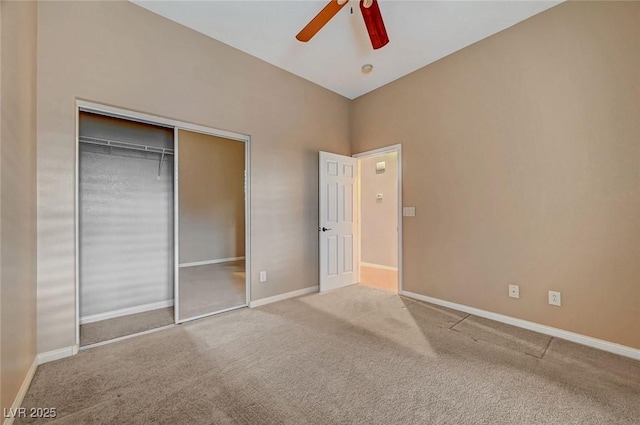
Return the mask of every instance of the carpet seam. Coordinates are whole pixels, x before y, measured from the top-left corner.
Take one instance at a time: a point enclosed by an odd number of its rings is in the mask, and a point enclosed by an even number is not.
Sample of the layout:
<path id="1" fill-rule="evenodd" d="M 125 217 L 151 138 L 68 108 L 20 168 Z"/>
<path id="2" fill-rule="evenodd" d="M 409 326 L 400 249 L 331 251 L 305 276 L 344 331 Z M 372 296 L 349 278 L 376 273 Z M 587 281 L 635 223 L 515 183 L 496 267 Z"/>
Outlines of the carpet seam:
<path id="1" fill-rule="evenodd" d="M 550 346 L 552 341 L 553 341 L 554 337 L 550 337 L 550 338 L 541 356 L 540 355 L 540 359 L 544 358 L 544 355 L 545 357 L 547 351 Z"/>
<path id="2" fill-rule="evenodd" d="M 451 326 L 449 328 L 450 330 L 454 330 L 455 331 L 453 328 L 471 316 L 471 314 L 467 314 L 467 315 L 463 317 Z"/>

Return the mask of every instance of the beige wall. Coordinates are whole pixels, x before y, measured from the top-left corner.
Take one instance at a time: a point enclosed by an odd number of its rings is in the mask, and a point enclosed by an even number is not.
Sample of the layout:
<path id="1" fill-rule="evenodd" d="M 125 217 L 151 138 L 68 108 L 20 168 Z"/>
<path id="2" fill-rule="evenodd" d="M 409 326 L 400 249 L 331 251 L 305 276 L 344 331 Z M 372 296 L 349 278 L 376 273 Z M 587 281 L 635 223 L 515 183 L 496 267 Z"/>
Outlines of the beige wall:
<path id="1" fill-rule="evenodd" d="M 245 256 L 245 200 L 244 185 L 245 163 L 245 143 L 233 140 L 187 131 L 180 130 L 178 135 L 179 145 L 179 209 L 180 263 L 187 263 Z"/>
<path id="2" fill-rule="evenodd" d="M 391 267 L 397 267 L 397 216 L 398 212 L 397 189 L 397 153 L 393 152 L 373 157 L 364 158 L 360 161 L 361 191 L 361 262 L 369 263 Z M 386 170 L 382 172 L 376 172 L 376 163 L 382 161 L 386 162 Z M 383 194 L 383 200 L 375 199 L 378 192 Z"/>
<path id="3" fill-rule="evenodd" d="M 10 408 L 36 356 L 36 60 L 37 4 L 29 2 L 4 2 L 0 3 L 1 37 L 1 75 L 0 164 L 0 231 L 1 262 L 0 277 L 0 377 L 0 409 Z"/>
<path id="4" fill-rule="evenodd" d="M 317 285 L 317 150 L 349 154 L 349 101 L 342 97 L 246 54 L 127 2 L 42 2 L 38 10 L 38 352 L 46 352 L 75 344 L 74 158 L 75 102 L 78 98 L 251 135 L 252 172 L 252 296 L 253 300 Z M 258 284 L 259 270 L 269 271 L 269 282 Z"/>
<path id="5" fill-rule="evenodd" d="M 2 281 L 1 277 L 2 269 L 1 253 L 2 243 L 2 231 L 1 218 L 2 200 L 1 179 L 0 182 L 0 409 L 4 409 L 6 407 L 3 398 L 3 392 L 2 388 L 3 384 L 2 361 L 2 347 L 1 349 L 2 341 Z M 2 70 L 3 66 L 2 65 L 2 22 L 3 10 L 2 3 L 0 0 L 0 153 L 1 155 L 2 143 Z M 0 178 L 1 176 L 2 169 L 1 162 L 1 156 L 0 158 Z"/>
<path id="6" fill-rule="evenodd" d="M 569 2 L 560 5 L 356 100 L 352 107 L 352 143 L 355 152 L 403 142 L 403 204 L 417 206 L 417 217 L 404 219 L 404 286 L 406 290 L 548 325 L 640 349 L 640 141 L 640 2 Z M 562 308 L 547 305 L 547 290 L 562 291 Z M 507 298 L 507 284 L 520 284 L 520 300 Z"/>

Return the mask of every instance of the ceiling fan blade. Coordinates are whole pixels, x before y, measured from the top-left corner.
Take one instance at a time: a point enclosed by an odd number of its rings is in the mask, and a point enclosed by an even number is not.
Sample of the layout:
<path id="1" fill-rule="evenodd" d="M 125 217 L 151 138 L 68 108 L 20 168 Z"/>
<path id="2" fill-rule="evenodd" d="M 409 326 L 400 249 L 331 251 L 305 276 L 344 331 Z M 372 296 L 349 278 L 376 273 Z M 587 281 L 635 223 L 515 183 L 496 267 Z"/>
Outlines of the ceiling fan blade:
<path id="1" fill-rule="evenodd" d="M 389 41 L 389 40 L 380 11 L 377 0 L 372 0 L 370 7 L 365 7 L 365 0 L 360 0 L 360 7 L 371 42 L 374 49 L 378 49 L 386 45 Z"/>
<path id="2" fill-rule="evenodd" d="M 349 2 L 345 0 L 331 0 L 302 30 L 296 35 L 296 39 L 303 42 L 307 42 L 332 18 Z"/>

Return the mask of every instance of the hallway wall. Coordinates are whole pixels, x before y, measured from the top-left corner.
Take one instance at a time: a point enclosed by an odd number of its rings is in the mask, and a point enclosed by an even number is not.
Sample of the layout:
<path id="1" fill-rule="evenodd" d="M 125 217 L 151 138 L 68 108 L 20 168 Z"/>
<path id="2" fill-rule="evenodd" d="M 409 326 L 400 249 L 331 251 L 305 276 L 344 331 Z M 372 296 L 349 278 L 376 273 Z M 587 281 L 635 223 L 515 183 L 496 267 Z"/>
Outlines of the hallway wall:
<path id="1" fill-rule="evenodd" d="M 0 7 L 0 236 L 0 410 L 11 407 L 23 383 L 35 369 L 36 347 L 36 111 L 36 70 L 37 2 L 15 2 L 2 1 Z"/>

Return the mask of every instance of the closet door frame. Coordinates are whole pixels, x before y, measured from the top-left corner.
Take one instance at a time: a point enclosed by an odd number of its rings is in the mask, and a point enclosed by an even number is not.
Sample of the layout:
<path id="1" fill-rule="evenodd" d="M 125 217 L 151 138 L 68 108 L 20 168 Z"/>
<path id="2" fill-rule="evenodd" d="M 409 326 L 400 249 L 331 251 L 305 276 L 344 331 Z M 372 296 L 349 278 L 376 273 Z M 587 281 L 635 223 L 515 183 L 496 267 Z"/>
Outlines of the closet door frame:
<path id="1" fill-rule="evenodd" d="M 245 134 L 228 131 L 149 114 L 143 113 L 84 100 L 76 99 L 75 113 L 76 117 L 75 146 L 75 198 L 74 202 L 75 218 L 75 309 L 76 331 L 76 353 L 80 343 L 80 286 L 79 217 L 80 213 L 79 196 L 79 126 L 80 112 L 90 112 L 102 115 L 150 124 L 174 129 L 174 323 L 180 323 L 223 312 L 249 306 L 251 298 L 251 159 L 251 137 Z M 178 133 L 179 129 L 239 141 L 245 143 L 245 269 L 245 304 L 183 320 L 179 320 L 179 201 L 178 168 L 179 146 Z"/>

